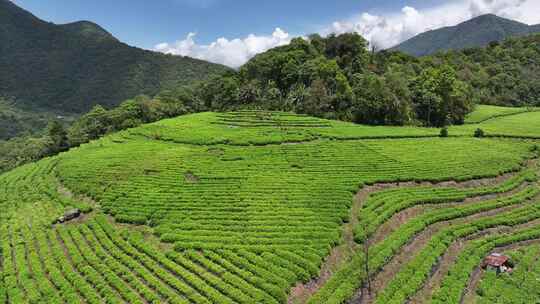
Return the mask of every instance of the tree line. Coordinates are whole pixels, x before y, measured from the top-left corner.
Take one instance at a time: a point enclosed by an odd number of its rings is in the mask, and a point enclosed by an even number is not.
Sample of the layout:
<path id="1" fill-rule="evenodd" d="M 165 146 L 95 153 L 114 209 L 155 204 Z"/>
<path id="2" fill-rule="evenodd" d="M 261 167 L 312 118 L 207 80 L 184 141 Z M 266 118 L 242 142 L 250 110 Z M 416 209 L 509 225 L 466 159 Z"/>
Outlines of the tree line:
<path id="1" fill-rule="evenodd" d="M 316 35 L 294 39 L 289 45 L 276 48 L 256 56 L 237 71 L 228 71 L 203 81 L 162 91 L 154 97 L 140 95 L 108 110 L 99 105 L 67 127 L 53 120 L 41 135 L 17 138 L 0 143 L 0 172 L 74 147 L 112 132 L 184 114 L 207 111 L 226 111 L 242 109 L 257 109 L 291 111 L 321 117 L 374 125 L 411 125 L 438 127 L 462 123 L 475 104 L 494 104 L 512 106 L 536 106 L 540 104 L 540 35 L 511 39 L 487 47 L 445 52 L 418 58 L 395 51 L 377 51 L 369 48 L 368 42 L 357 33 L 323 36 Z"/>

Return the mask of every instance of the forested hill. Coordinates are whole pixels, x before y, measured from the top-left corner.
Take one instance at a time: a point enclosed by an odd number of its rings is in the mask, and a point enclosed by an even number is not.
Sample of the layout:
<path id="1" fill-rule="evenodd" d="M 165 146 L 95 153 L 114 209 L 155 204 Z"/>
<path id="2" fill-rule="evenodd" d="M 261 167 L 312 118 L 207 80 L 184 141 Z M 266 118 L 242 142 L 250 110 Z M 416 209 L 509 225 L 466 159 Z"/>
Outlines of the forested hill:
<path id="1" fill-rule="evenodd" d="M 176 86 L 171 89 L 167 88 L 152 96 L 140 95 L 124 101 L 117 107 L 108 110 L 98 106 L 79 118 L 66 130 L 53 121 L 40 137 L 19 137 L 0 143 L 0 172 L 79 145 L 107 134 L 146 123 L 190 113 L 209 111 L 218 112 L 249 109 L 283 111 L 372 125 L 408 125 L 440 127 L 463 123 L 468 113 L 478 104 L 536 107 L 540 106 L 540 34 L 508 39 L 502 42 L 491 43 L 486 47 L 444 52 L 429 56 L 415 57 L 396 51 L 369 52 L 366 40 L 356 33 L 324 36 L 312 35 L 307 38 L 296 38 L 288 45 L 272 49 L 256 56 L 237 71 L 232 70 L 189 86 Z M 13 102 L 2 102 L 0 97 L 0 139 L 3 131 L 12 132 L 13 126 L 8 120 L 13 117 L 22 117 L 21 121 L 35 123 L 21 112 L 13 110 Z M 114 39 L 100 31 L 99 36 L 106 41 Z"/>
<path id="2" fill-rule="evenodd" d="M 487 46 L 490 42 L 503 40 L 511 37 L 515 37 L 540 32 L 540 25 L 530 26 L 526 24 L 496 16 L 492 14 L 487 14 L 475 18 L 462 23 L 456 26 L 442 28 L 435 30 L 425 32 L 410 39 L 393 48 L 393 50 L 398 50 L 414 56 L 422 56 L 432 54 L 439 51 L 454 50 L 459 50 L 467 48 Z"/>
<path id="3" fill-rule="evenodd" d="M 7 0 L 0 0 L 0 96 L 13 102 L 20 108 L 29 111 L 55 111 L 83 113 L 89 110 L 95 105 L 113 106 L 128 98 L 141 94 L 155 95 L 160 90 L 207 78 L 211 74 L 226 71 L 227 67 L 185 57 L 166 55 L 131 47 L 119 41 L 104 29 L 93 23 L 85 21 L 62 25 L 57 25 L 43 21 Z"/>
<path id="4" fill-rule="evenodd" d="M 540 99 L 540 35 L 536 34 L 492 43 L 486 47 L 444 52 L 418 58 L 398 51 L 369 52 L 366 40 L 357 34 L 350 34 L 324 36 L 312 35 L 306 39 L 298 38 L 293 40 L 290 45 L 275 48 L 256 56 L 236 72 L 205 82 L 204 86 L 196 91 L 197 99 L 214 110 L 237 108 L 253 108 L 291 111 L 322 117 L 376 125 L 409 125 L 442 126 L 450 124 L 461 124 L 475 104 L 490 104 L 512 106 L 538 106 Z M 180 100 L 186 94 L 178 94 Z"/>

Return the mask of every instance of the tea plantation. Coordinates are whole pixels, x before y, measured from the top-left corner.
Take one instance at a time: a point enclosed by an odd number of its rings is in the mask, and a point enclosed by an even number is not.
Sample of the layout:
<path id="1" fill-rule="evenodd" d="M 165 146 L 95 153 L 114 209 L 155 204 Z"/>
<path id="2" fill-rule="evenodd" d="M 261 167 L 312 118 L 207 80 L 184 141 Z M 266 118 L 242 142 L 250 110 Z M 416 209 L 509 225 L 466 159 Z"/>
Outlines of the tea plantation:
<path id="1" fill-rule="evenodd" d="M 9 303 L 346 303 L 351 300 L 361 300 L 365 303 L 460 303 L 464 298 L 486 303 L 500 297 L 486 286 L 525 286 L 537 288 L 538 248 L 530 243 L 540 239 L 540 193 L 537 164 L 540 112 L 480 109 L 470 124 L 449 128 L 450 137 L 440 138 L 438 129 L 407 127 L 376 127 L 356 125 L 282 112 L 245 111 L 230 113 L 200 113 L 162 121 L 117 133 L 59 155 L 0 174 L 0 304 Z M 509 245 L 518 265 L 514 273 L 501 277 L 487 272 L 472 286 L 484 255 Z M 61 224 L 56 219 L 75 207 L 84 213 L 75 219 Z M 513 292 L 513 296 L 530 304 L 540 300 L 540 294 Z M 472 137 L 478 127 L 485 131 L 485 138 Z"/>

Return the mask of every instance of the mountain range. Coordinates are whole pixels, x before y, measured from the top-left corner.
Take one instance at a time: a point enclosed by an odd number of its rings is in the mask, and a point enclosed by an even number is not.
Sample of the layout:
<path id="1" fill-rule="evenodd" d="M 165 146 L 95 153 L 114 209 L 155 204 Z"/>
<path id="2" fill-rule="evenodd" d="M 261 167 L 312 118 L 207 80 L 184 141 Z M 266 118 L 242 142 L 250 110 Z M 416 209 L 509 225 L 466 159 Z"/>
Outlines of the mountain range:
<path id="1" fill-rule="evenodd" d="M 32 133 L 43 128 L 53 118 L 61 117 L 67 122 L 99 104 L 109 108 L 117 105 L 121 102 L 140 94 L 152 96 L 164 90 L 206 79 L 212 75 L 231 71 L 227 67 L 187 57 L 167 55 L 130 46 L 120 41 L 100 26 L 89 21 L 82 21 L 60 25 L 44 21 L 8 0 L 0 0 L 0 140 L 14 137 L 24 133 Z M 422 56 L 445 50 L 484 46 L 494 41 L 540 32 L 540 25 L 530 26 L 526 24 L 492 15 L 483 15 L 455 26 L 426 32 L 404 42 L 393 49 L 417 56 Z"/>
<path id="2" fill-rule="evenodd" d="M 400 51 L 415 56 L 423 56 L 432 54 L 440 51 L 457 50 L 474 47 L 483 47 L 494 41 L 501 41 L 511 37 L 522 36 L 540 32 L 540 25 L 529 25 L 512 20 L 503 18 L 492 14 L 487 14 L 472 19 L 457 25 L 428 31 L 418 35 L 391 49 Z"/>
<path id="3" fill-rule="evenodd" d="M 83 21 L 61 25 L 45 22 L 7 0 L 0 0 L 0 99 L 8 100 L 3 104 L 11 104 L 19 111 L 31 112 L 84 113 L 97 104 L 109 107 L 114 106 L 126 99 L 141 94 L 154 95 L 161 90 L 207 78 L 211 74 L 228 71 L 224 66 L 186 57 L 168 55 L 135 48 L 121 42 L 100 26 L 88 21 Z"/>

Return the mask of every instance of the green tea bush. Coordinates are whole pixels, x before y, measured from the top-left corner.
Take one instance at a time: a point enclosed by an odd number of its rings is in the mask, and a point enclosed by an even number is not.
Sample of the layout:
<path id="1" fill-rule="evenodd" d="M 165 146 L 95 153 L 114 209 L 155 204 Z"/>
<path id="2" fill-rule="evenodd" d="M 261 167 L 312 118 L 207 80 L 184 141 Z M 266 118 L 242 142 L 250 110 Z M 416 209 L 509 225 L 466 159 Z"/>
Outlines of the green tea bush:
<path id="1" fill-rule="evenodd" d="M 354 237 L 370 237 L 396 214 L 411 207 L 423 205 L 438 207 L 410 220 L 373 247 L 369 264 L 372 271 L 378 271 L 417 234 L 431 225 L 505 207 L 518 207 L 538 194 L 534 169 L 524 169 L 524 163 L 535 153 L 529 141 L 491 138 L 478 141 L 468 137 L 438 138 L 437 129 L 358 126 L 287 113 L 243 111 L 223 114 L 203 113 L 155 123 L 108 136 L 65 153 L 0 175 L 0 253 L 2 257 L 0 288 L 0 300 L 17 303 L 49 301 L 53 303 L 286 303 L 290 287 L 300 282 L 308 282 L 319 274 L 323 262 L 333 248 L 350 236 L 343 228 L 344 223 L 357 224 Z M 336 272 L 313 298 L 310 303 L 341 303 L 354 295 L 365 279 L 363 255 L 360 250 Z M 413 186 L 373 193 L 356 214 L 350 215 L 354 193 L 366 185 L 391 182 L 461 181 L 496 176 L 515 171 L 515 175 L 495 184 L 464 187 Z M 71 223 L 50 225 L 67 209 L 78 208 L 89 214 Z M 389 291 L 393 298 L 396 293 L 409 294 L 425 279 L 422 264 L 405 290 Z M 490 194 L 502 197 L 448 208 L 445 204 Z M 427 264 L 442 248 L 438 247 L 426 259 Z M 197 178 L 196 182 L 186 180 L 186 171 Z M 136 228 L 130 225 L 148 225 Z"/>
<path id="2" fill-rule="evenodd" d="M 440 133 L 440 137 L 445 138 L 449 136 L 448 128 L 445 127 L 441 129 Z"/>
<path id="3" fill-rule="evenodd" d="M 476 129 L 474 133 L 474 137 L 479 138 L 483 138 L 485 135 L 484 131 L 482 129 L 478 128 L 479 129 Z"/>

